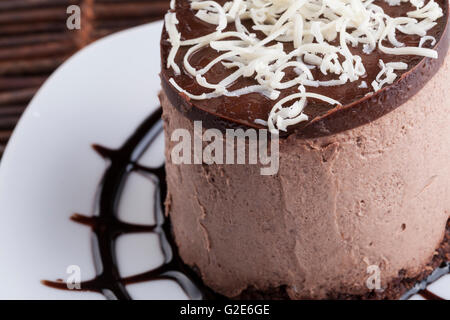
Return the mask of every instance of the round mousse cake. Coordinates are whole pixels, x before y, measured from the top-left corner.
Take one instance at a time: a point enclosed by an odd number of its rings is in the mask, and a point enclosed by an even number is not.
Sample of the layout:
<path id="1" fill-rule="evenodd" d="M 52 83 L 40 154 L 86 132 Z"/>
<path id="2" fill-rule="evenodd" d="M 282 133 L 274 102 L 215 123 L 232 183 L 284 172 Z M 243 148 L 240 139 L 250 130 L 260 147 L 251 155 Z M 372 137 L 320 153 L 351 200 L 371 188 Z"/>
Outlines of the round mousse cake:
<path id="1" fill-rule="evenodd" d="M 167 14 L 161 40 L 161 99 L 165 134 L 167 185 L 166 213 L 171 219 L 174 236 L 183 261 L 197 271 L 204 283 L 217 293 L 232 298 L 276 298 L 299 299 L 354 298 L 400 298 L 415 279 L 420 281 L 435 259 L 443 241 L 450 212 L 450 69 L 448 0 L 241 0 L 225 1 L 175 0 Z M 182 157 L 193 161 L 181 163 L 174 158 L 180 142 L 180 132 L 189 133 L 194 147 L 196 138 L 204 150 L 213 140 L 204 139 L 209 129 L 226 152 L 238 153 L 239 143 L 250 148 L 252 135 L 226 136 L 227 131 L 268 132 L 267 154 L 277 154 L 273 172 L 263 174 L 268 163 L 199 160 L 195 147 Z"/>

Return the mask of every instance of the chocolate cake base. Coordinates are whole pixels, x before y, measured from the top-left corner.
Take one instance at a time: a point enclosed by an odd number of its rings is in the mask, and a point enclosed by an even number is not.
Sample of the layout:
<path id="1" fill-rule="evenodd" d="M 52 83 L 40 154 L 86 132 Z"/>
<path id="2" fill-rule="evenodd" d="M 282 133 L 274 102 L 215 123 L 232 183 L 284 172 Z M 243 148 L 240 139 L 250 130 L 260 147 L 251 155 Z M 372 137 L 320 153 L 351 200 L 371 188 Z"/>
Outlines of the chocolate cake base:
<path id="1" fill-rule="evenodd" d="M 446 263 L 450 262 L 450 218 L 447 222 L 445 235 L 442 242 L 436 251 L 432 259 L 427 265 L 423 271 L 415 277 L 405 277 L 405 271 L 401 270 L 397 278 L 392 281 L 382 290 L 369 292 L 363 295 L 358 295 L 348 294 L 344 292 L 330 292 L 327 299 L 334 300 L 395 300 L 399 299 L 416 285 L 416 284 L 426 280 L 432 272 Z M 231 298 L 238 300 L 291 300 L 286 290 L 286 286 L 281 286 L 283 287 L 274 288 L 264 291 L 256 290 L 253 288 L 249 288 L 243 291 L 241 295 Z"/>

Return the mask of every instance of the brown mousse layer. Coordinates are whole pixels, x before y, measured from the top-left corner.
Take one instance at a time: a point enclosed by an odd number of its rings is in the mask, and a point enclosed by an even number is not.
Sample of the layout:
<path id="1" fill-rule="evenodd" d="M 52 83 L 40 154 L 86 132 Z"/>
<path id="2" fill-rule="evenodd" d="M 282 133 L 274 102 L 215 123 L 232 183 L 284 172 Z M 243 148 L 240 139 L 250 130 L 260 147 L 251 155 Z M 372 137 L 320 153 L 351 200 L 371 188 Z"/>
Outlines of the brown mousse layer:
<path id="1" fill-rule="evenodd" d="M 447 53 L 444 65 L 420 91 L 400 107 L 374 121 L 350 130 L 322 137 L 307 139 L 293 135 L 280 140 L 279 172 L 271 176 L 260 176 L 260 165 L 174 164 L 171 152 L 176 142 L 171 139 L 172 133 L 181 128 L 194 133 L 194 124 L 172 104 L 164 92 L 160 95 L 166 136 L 166 165 L 168 192 L 166 213 L 170 216 L 176 241 L 182 258 L 187 264 L 198 269 L 205 284 L 217 292 L 228 297 L 237 297 L 252 288 L 259 292 L 272 292 L 273 288 L 284 288 L 290 299 L 327 299 L 338 293 L 350 297 L 365 297 L 372 293 L 367 286 L 368 266 L 378 266 L 381 273 L 381 286 L 386 290 L 400 279 L 420 279 L 443 239 L 450 212 L 450 126 L 450 96 L 449 85 L 450 53 Z"/>
<path id="2" fill-rule="evenodd" d="M 400 270 L 397 277 L 390 282 L 384 290 L 368 292 L 362 295 L 356 295 L 343 292 L 329 292 L 327 299 L 340 300 L 394 300 L 399 299 L 413 288 L 417 284 L 423 281 L 426 281 L 433 271 L 449 262 L 450 260 L 450 218 L 447 223 L 445 236 L 439 247 L 435 252 L 431 261 L 427 264 L 422 273 L 414 277 L 405 277 L 406 270 Z M 290 299 L 286 286 L 261 291 L 254 288 L 249 288 L 232 299 L 243 300 L 283 300 Z"/>

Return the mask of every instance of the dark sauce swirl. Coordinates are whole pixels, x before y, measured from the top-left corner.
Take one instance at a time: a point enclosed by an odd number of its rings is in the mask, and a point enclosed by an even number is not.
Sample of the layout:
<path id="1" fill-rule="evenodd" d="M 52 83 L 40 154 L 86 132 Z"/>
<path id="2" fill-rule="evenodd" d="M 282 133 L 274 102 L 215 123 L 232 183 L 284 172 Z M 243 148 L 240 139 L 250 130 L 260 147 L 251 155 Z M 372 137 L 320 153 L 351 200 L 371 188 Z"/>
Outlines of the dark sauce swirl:
<path id="1" fill-rule="evenodd" d="M 171 227 L 170 220 L 164 218 L 164 209 L 163 205 L 166 194 L 165 170 L 163 166 L 152 168 L 142 166 L 138 164 L 139 159 L 162 131 L 161 108 L 159 108 L 146 119 L 119 149 L 113 150 L 102 147 L 98 145 L 93 145 L 93 149 L 105 159 L 109 160 L 109 166 L 104 175 L 98 191 L 98 215 L 92 217 L 76 214 L 71 217 L 72 221 L 91 227 L 93 235 L 93 251 L 96 256 L 94 260 L 100 262 L 96 265 L 97 275 L 94 279 L 81 282 L 81 291 L 87 291 L 101 293 L 107 298 L 112 299 L 131 300 L 125 285 L 157 280 L 168 279 L 176 281 L 191 299 L 216 299 L 221 297 L 204 286 L 194 271 L 184 264 L 178 254 L 178 250 L 171 235 Z M 123 234 L 151 232 L 159 234 L 161 249 L 164 256 L 164 263 L 158 268 L 139 274 L 128 277 L 121 277 L 118 269 L 116 253 L 116 239 Z M 151 175 L 157 188 L 154 201 L 155 225 L 139 225 L 122 222 L 118 217 L 118 209 L 122 193 L 127 177 L 132 172 L 141 172 Z M 47 286 L 68 291 L 67 283 L 60 281 L 45 281 L 41 282 Z"/>

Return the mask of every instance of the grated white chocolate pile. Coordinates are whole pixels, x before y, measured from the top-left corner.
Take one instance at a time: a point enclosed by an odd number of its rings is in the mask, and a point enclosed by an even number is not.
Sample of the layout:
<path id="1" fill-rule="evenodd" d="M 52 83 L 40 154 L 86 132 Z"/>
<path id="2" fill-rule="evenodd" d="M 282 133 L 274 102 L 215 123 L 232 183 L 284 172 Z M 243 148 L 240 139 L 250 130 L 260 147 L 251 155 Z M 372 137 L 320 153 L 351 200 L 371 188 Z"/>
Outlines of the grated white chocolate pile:
<path id="1" fill-rule="evenodd" d="M 217 25 L 216 31 L 196 39 L 182 40 L 177 28 L 178 22 L 175 11 L 175 1 L 171 1 L 171 10 L 165 15 L 165 26 L 172 46 L 167 61 L 167 68 L 172 68 L 177 76 L 180 72 L 180 66 L 175 63 L 175 57 L 180 46 L 191 46 L 183 58 L 183 69 L 194 77 L 199 85 L 213 91 L 199 95 L 194 95 L 181 88 L 172 77 L 169 82 L 178 90 L 194 100 L 200 100 L 223 96 L 238 96 L 255 92 L 263 94 L 275 101 L 279 98 L 280 90 L 297 87 L 298 91 L 274 103 L 268 118 L 267 125 L 272 133 L 276 134 L 281 130 L 286 131 L 287 127 L 309 119 L 303 112 L 308 98 L 317 99 L 333 105 L 340 105 L 338 101 L 324 95 L 308 92 L 307 87 L 330 86 L 338 86 L 350 82 L 356 82 L 366 74 L 363 58 L 350 52 L 349 45 L 355 47 L 362 45 L 363 54 L 370 54 L 375 48 L 386 54 L 395 55 L 415 55 L 434 58 L 439 54 L 434 50 L 422 47 L 426 41 L 437 42 L 426 33 L 437 24 L 436 20 L 443 16 L 443 10 L 434 0 L 430 0 L 426 4 L 421 0 L 386 0 L 392 7 L 409 1 L 416 9 L 401 17 L 390 17 L 372 0 L 234 0 L 221 5 L 214 1 L 192 0 L 190 6 L 196 13 L 196 17 L 210 24 Z M 387 84 L 392 84 L 397 77 L 395 71 L 408 69 L 408 64 L 401 62 L 385 63 L 379 60 L 380 72 L 371 84 L 375 92 Z M 220 55 L 201 69 L 197 69 L 188 62 L 191 56 L 200 49 L 207 46 L 215 49 Z M 234 71 L 218 83 L 209 83 L 205 76 L 212 67 L 218 63 Z M 396 39 L 396 33 L 421 36 L 419 47 L 407 46 Z M 240 77 L 251 77 L 258 81 L 256 85 L 248 86 L 232 91 L 227 90 Z M 330 76 L 330 80 L 322 81 L 315 80 L 311 70 L 317 68 L 322 74 Z M 287 68 L 294 69 L 297 76 L 293 79 L 284 79 Z M 289 53 L 285 49 L 284 42 L 291 42 L 294 48 Z M 251 31 L 242 24 L 242 20 L 251 20 Z M 235 31 L 226 31 L 228 24 L 234 24 Z M 257 37 L 255 31 L 264 33 L 265 38 Z M 363 80 L 354 85 L 367 85 Z"/>

